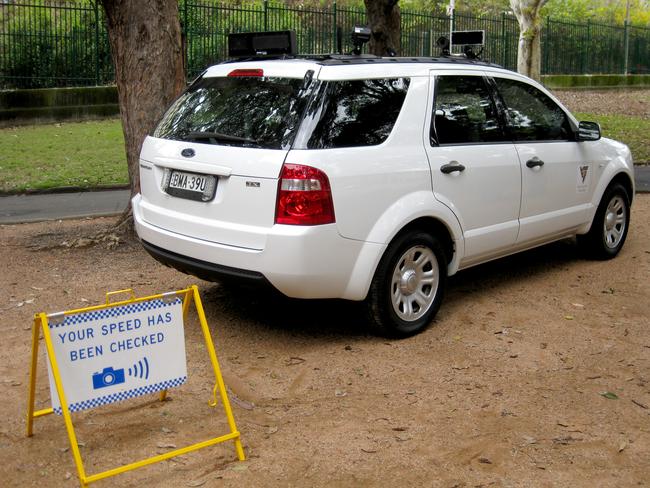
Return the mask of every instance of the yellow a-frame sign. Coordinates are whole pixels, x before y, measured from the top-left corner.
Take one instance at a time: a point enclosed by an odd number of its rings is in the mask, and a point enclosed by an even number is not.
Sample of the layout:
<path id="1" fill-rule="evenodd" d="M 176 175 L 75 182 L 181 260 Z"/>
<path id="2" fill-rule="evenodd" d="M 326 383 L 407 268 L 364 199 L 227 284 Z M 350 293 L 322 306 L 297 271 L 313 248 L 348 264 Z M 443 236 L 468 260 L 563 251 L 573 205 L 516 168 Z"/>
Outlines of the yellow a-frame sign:
<path id="1" fill-rule="evenodd" d="M 32 349 L 27 420 L 27 436 L 33 436 L 33 419 L 54 413 L 53 407 L 35 411 L 35 395 L 39 342 L 41 331 L 46 347 L 50 370 L 70 443 L 81 486 L 85 487 L 90 483 L 207 447 L 230 440 L 234 441 L 235 450 L 238 460 L 244 461 L 245 457 L 240 438 L 235 422 L 225 386 L 197 286 L 194 285 L 183 290 L 137 298 L 131 289 L 106 293 L 106 304 L 52 314 L 39 313 L 35 315 L 32 333 Z M 229 427 L 230 433 L 122 466 L 92 475 L 86 474 L 79 449 L 68 403 L 52 339 L 50 322 L 66 317 L 82 314 L 114 310 L 124 306 L 138 306 L 152 301 L 169 300 L 170 298 L 182 300 L 182 316 L 184 321 L 192 301 L 195 306 L 215 377 L 214 400 L 209 404 L 216 405 L 217 390 L 220 395 Z M 127 300 L 110 303 L 110 296 L 129 292 L 131 297 Z M 159 392 L 161 401 L 165 399 L 168 390 L 163 389 Z"/>

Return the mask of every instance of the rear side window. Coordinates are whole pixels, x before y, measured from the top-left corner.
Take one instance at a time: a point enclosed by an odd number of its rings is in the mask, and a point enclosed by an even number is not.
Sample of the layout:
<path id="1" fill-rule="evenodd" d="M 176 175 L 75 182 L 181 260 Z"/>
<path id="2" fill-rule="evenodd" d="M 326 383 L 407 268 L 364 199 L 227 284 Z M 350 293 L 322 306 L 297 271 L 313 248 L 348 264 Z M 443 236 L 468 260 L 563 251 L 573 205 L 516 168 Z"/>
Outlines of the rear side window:
<path id="1" fill-rule="evenodd" d="M 568 118 L 562 109 L 551 99 L 545 94 L 531 85 L 510 79 L 495 78 L 496 85 L 507 109 L 508 124 L 514 140 L 519 141 L 539 141 L 568 140 L 572 138 L 572 130 Z"/>
<path id="2" fill-rule="evenodd" d="M 385 141 L 391 132 L 399 114 L 407 92 L 410 80 L 406 78 L 333 81 L 323 81 L 318 83 L 295 144 L 299 148 L 320 149 L 378 145 Z"/>
<path id="3" fill-rule="evenodd" d="M 273 149 L 288 149 L 291 145 L 309 96 L 304 79 L 297 79 L 266 77 L 215 77 L 202 79 L 189 88 L 172 106 L 165 115 L 153 133 L 154 137 L 214 144 Z"/>
<path id="4" fill-rule="evenodd" d="M 464 144 L 473 143 L 496 142 L 504 140 L 504 134 L 499 123 L 495 106 L 483 76 L 441 76 L 437 78 L 434 111 L 431 127 L 431 144 Z"/>

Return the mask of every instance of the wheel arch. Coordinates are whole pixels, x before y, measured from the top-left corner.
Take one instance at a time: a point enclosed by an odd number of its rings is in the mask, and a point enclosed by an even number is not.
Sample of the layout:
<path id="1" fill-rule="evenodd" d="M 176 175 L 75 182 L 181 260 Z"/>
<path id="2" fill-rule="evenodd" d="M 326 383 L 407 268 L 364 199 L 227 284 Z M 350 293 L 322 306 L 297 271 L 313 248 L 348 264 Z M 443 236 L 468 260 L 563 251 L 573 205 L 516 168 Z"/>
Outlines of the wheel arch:
<path id="1" fill-rule="evenodd" d="M 630 206 L 634 198 L 634 185 L 633 180 L 630 174 L 624 170 L 616 173 L 608 179 L 603 178 L 594 193 L 593 200 L 592 199 L 593 210 L 588 223 L 577 232 L 578 235 L 586 234 L 590 231 L 596 212 L 605 193 L 609 187 L 615 184 L 621 184 L 626 191 L 628 195 Z"/>
<path id="2" fill-rule="evenodd" d="M 396 229 L 383 240 L 380 250 L 369 243 L 362 250 L 352 272 L 344 297 L 353 300 L 362 300 L 366 298 L 377 269 L 389 246 L 397 239 L 406 233 L 418 230 L 422 230 L 438 238 L 442 244 L 447 260 L 447 276 L 454 274 L 458 269 L 463 250 L 462 233 L 458 222 L 453 213 L 447 209 L 447 211 L 453 219 L 443 218 L 439 215 L 432 214 L 415 216 Z"/>
<path id="3" fill-rule="evenodd" d="M 631 204 L 634 197 L 634 190 L 633 183 L 630 177 L 627 173 L 621 172 L 614 176 L 614 177 L 607 186 L 606 188 L 614 184 L 618 183 L 622 185 L 626 191 L 628 195 L 630 203 Z"/>

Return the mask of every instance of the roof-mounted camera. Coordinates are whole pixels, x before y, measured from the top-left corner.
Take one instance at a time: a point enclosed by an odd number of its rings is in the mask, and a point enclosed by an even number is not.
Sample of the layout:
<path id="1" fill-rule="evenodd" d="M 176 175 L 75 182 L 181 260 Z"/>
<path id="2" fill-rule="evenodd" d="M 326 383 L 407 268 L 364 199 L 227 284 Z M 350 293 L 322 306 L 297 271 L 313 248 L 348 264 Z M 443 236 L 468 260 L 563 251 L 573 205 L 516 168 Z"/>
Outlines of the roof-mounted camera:
<path id="1" fill-rule="evenodd" d="M 441 50 L 441 56 L 452 56 L 451 51 L 451 46 L 460 46 L 464 55 L 467 59 L 476 60 L 480 59 L 480 57 L 483 51 L 485 31 L 481 30 L 477 30 L 473 31 L 453 31 L 451 34 L 451 41 L 446 36 L 441 36 L 436 43 Z M 480 47 L 480 50 L 475 51 L 476 47 Z"/>
<path id="2" fill-rule="evenodd" d="M 295 56 L 297 52 L 296 36 L 295 31 L 288 30 L 286 31 L 262 32 L 238 33 L 228 34 L 228 53 L 229 57 L 234 58 L 262 57 L 267 56 Z"/>
<path id="3" fill-rule="evenodd" d="M 369 41 L 371 37 L 372 33 L 371 29 L 366 26 L 361 26 L 355 25 L 351 34 L 351 40 L 354 47 L 352 53 L 352 54 L 356 55 L 360 55 L 362 51 L 363 45 Z"/>

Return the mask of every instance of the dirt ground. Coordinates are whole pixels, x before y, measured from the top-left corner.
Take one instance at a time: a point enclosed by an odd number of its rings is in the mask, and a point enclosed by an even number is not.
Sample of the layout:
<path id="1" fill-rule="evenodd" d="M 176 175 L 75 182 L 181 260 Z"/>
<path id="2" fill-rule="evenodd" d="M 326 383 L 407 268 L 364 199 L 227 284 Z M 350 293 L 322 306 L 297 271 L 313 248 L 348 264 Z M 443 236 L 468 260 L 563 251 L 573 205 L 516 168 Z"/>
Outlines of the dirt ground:
<path id="1" fill-rule="evenodd" d="M 633 89 L 631 90 L 552 90 L 556 97 L 572 112 L 585 112 L 602 115 L 619 114 L 623 114 L 636 117 L 650 117 L 650 89 Z"/>
<path id="2" fill-rule="evenodd" d="M 368 333 L 359 305 L 337 301 L 297 301 L 235 287 L 205 283 L 159 265 L 134 242 L 110 250 L 104 245 L 73 248 L 49 247 L 114 223 L 109 218 L 0 227 L 1 302 L 0 405 L 0 475 L 4 487 L 67 487 L 78 483 L 61 416 L 37 418 L 34 438 L 24 437 L 32 315 L 39 311 L 51 312 L 102 303 L 106 291 L 132 287 L 140 296 L 199 284 L 248 460 L 239 464 L 229 442 L 100 482 L 96 486 L 378 486 L 505 487 L 650 486 L 650 195 L 637 195 L 627 244 L 617 259 L 603 263 L 582 259 L 574 243 L 565 241 L 466 271 L 451 279 L 446 298 L 434 325 L 418 336 L 404 340 L 387 340 Z M 212 379 L 197 320 L 193 318 L 185 325 L 190 378 L 187 384 L 170 392 L 170 401 L 160 402 L 152 395 L 72 415 L 89 474 L 228 432 L 222 409 L 209 407 Z M 41 347 L 37 409 L 50 406 L 44 355 Z"/>

